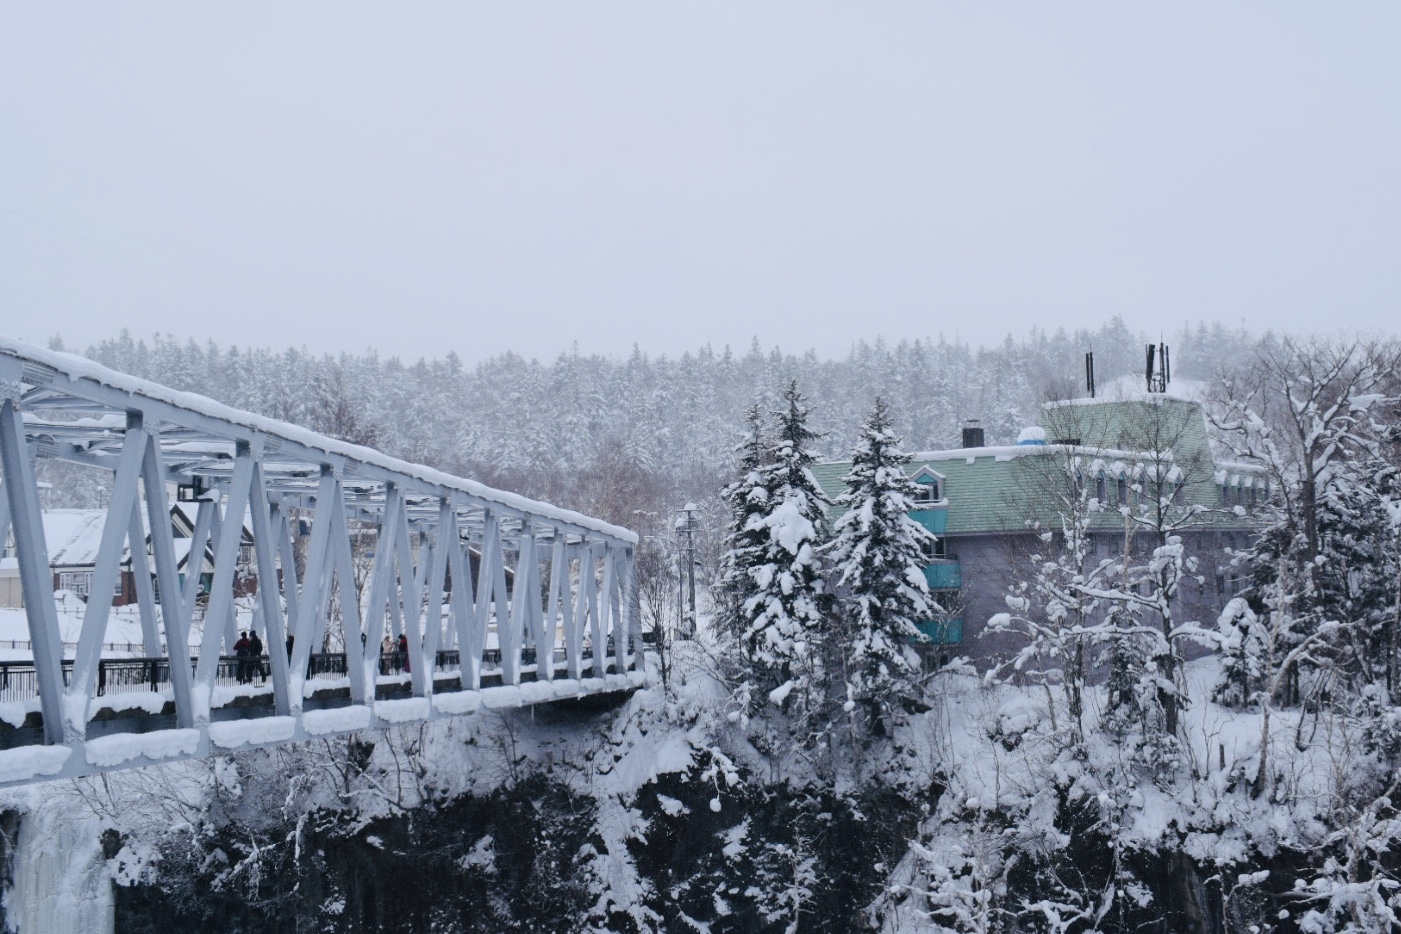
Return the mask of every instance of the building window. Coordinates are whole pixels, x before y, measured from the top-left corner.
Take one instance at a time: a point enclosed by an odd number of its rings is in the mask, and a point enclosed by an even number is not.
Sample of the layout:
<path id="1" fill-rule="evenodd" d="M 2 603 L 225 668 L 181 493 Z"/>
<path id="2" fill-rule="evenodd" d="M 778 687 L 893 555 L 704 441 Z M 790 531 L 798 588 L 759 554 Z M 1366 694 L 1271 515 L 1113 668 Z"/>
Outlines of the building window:
<path id="1" fill-rule="evenodd" d="M 1126 477 L 1120 476 L 1117 480 L 1117 497 L 1118 505 L 1123 506 L 1128 505 L 1128 483 Z"/>
<path id="2" fill-rule="evenodd" d="M 936 641 L 941 644 L 948 645 L 953 645 L 961 643 L 963 636 L 963 622 L 961 618 L 955 618 L 936 624 Z"/>
<path id="3" fill-rule="evenodd" d="M 59 589 L 70 591 L 80 596 L 87 596 L 91 586 L 91 572 L 61 572 L 60 576 Z"/>
<path id="4" fill-rule="evenodd" d="M 1096 478 L 1096 500 L 1102 504 L 1107 501 L 1107 482 L 1104 473 L 1099 473 Z"/>
<path id="5" fill-rule="evenodd" d="M 931 537 L 924 538 L 921 544 L 921 551 L 926 560 L 934 561 L 947 559 L 947 554 L 944 537 Z"/>
<path id="6" fill-rule="evenodd" d="M 962 626 L 960 592 L 956 590 L 941 590 L 933 592 L 932 596 L 935 604 L 939 609 L 940 620 L 934 623 L 933 628 L 934 641 L 940 644 L 950 645 L 960 643 L 963 637 Z"/>
<path id="7" fill-rule="evenodd" d="M 941 499 L 938 480 L 922 480 L 917 482 L 917 491 L 914 497 L 914 504 L 917 509 L 935 504 Z"/>

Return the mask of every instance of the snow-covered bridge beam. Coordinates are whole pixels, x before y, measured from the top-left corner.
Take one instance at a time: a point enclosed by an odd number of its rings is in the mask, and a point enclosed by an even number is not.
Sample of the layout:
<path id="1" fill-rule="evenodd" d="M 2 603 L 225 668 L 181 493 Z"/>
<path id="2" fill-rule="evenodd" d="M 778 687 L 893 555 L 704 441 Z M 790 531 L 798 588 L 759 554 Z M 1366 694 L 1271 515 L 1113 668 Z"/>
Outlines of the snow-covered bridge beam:
<path id="1" fill-rule="evenodd" d="M 633 565 L 637 537 L 626 529 L 106 369 L 84 359 L 0 338 L 0 541 L 13 538 L 33 656 L 25 685 L 0 701 L 0 785 L 65 776 L 474 711 L 480 706 L 531 703 L 632 689 L 643 677 Z M 49 458 L 101 471 L 110 493 L 89 594 L 72 659 L 65 659 L 35 466 Z M 102 655 L 122 568 L 132 572 L 145 655 L 121 661 Z M 240 661 L 233 651 L 245 630 L 260 635 L 266 655 Z M 177 533 L 172 499 L 191 504 Z"/>

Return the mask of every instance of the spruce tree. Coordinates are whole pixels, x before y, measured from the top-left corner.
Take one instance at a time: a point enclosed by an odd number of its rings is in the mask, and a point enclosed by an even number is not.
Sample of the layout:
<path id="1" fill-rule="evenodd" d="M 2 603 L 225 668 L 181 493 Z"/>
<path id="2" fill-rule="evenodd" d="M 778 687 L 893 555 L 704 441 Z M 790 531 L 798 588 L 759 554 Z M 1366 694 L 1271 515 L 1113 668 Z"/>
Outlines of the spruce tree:
<path id="1" fill-rule="evenodd" d="M 742 615 L 745 620 L 744 645 L 748 662 L 761 688 L 773 686 L 769 696 L 774 703 L 789 710 L 788 698 L 797 693 L 797 706 L 810 712 L 820 697 L 823 679 L 822 652 L 829 600 L 825 592 L 820 549 L 826 534 L 825 510 L 831 503 L 810 472 L 816 457 L 807 446 L 817 437 L 807 426 L 808 412 L 793 380 L 784 394 L 785 409 L 777 414 L 779 427 L 771 462 L 760 469 L 768 508 L 750 514 L 743 529 L 761 543 L 755 562 L 747 568 L 752 591 L 743 602 Z M 755 494 L 753 500 L 757 505 L 762 498 Z"/>
<path id="2" fill-rule="evenodd" d="M 842 645 L 849 700 L 864 705 L 872 722 L 877 723 L 899 697 L 909 693 L 915 665 L 906 644 L 920 636 L 916 622 L 933 618 L 934 609 L 922 568 L 925 562 L 923 547 L 934 535 L 909 517 L 919 488 L 903 469 L 911 457 L 901 451 L 885 402 L 878 397 L 852 452 L 850 473 L 844 478 L 848 489 L 836 501 L 846 509 L 836 525 L 837 536 L 830 553 L 842 605 Z"/>
<path id="3" fill-rule="evenodd" d="M 723 490 L 722 495 L 730 509 L 730 518 L 721 565 L 718 616 L 721 631 L 737 640 L 748 630 L 749 619 L 744 608 L 756 591 L 751 570 L 762 563 L 769 530 L 759 522 L 769 509 L 769 494 L 763 469 L 770 457 L 760 407 L 756 402 L 746 412 L 747 431 L 735 451 L 739 455 L 738 478 Z"/>

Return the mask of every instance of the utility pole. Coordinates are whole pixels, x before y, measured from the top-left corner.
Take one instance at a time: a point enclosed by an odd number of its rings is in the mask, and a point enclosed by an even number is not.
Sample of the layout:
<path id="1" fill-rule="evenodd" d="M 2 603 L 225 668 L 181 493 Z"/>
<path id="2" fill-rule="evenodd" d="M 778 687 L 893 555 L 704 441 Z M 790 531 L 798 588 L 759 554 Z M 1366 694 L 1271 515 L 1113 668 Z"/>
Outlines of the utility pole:
<path id="1" fill-rule="evenodd" d="M 679 536 L 684 536 L 682 547 L 685 570 L 684 576 L 679 574 L 679 584 L 683 583 L 687 588 L 688 601 L 682 612 L 682 637 L 695 637 L 697 625 L 694 544 L 694 533 L 697 528 L 695 514 L 699 508 L 695 503 L 687 503 L 679 512 L 674 526 Z"/>

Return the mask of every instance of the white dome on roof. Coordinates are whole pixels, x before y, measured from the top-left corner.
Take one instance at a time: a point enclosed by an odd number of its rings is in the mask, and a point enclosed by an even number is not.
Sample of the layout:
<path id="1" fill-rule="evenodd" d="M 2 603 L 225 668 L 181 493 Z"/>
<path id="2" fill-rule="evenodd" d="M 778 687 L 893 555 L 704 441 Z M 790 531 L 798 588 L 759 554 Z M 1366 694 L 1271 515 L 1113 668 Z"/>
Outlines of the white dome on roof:
<path id="1" fill-rule="evenodd" d="M 1046 438 L 1046 434 L 1044 428 L 1037 426 L 1029 426 L 1021 430 L 1016 443 L 1020 445 L 1024 445 L 1045 444 Z"/>

